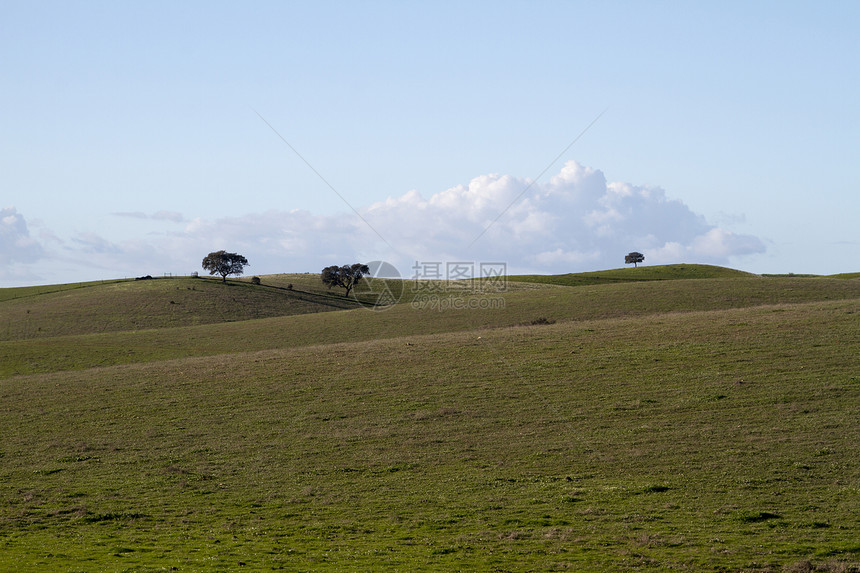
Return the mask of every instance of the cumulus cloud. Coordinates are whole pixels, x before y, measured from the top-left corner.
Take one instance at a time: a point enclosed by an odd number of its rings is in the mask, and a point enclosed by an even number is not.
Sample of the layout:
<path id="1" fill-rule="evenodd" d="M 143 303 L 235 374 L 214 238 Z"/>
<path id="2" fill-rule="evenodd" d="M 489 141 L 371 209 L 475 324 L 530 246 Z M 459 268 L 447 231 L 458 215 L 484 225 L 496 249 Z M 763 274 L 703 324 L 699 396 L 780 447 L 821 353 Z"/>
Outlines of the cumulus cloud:
<path id="1" fill-rule="evenodd" d="M 31 265 L 45 259 L 45 249 L 39 241 L 31 236 L 27 223 L 23 215 L 17 212 L 15 207 L 11 206 L 0 209 L 0 281 L 25 282 L 35 279 L 37 275 L 31 271 Z"/>
<path id="2" fill-rule="evenodd" d="M 36 261 L 44 256 L 43 246 L 35 239 L 31 237 L 25 218 L 13 207 L 0 208 L 0 266 L 5 266 L 12 263 L 28 263 Z"/>
<path id="3" fill-rule="evenodd" d="M 509 273 L 563 273 L 621 267 L 628 251 L 644 252 L 647 264 L 688 263 L 730 264 L 733 258 L 765 252 L 764 242 L 754 236 L 737 234 L 708 222 L 679 200 L 670 198 L 662 188 L 607 181 L 602 171 L 568 161 L 554 177 L 543 183 L 508 175 L 489 174 L 425 197 L 415 189 L 357 209 L 360 217 L 351 212 L 322 216 L 299 210 L 278 210 L 212 220 L 184 218 L 181 214 L 164 211 L 153 213 L 114 213 L 119 216 L 180 223 L 183 227 L 149 233 L 137 240 L 117 242 L 91 233 L 78 234 L 65 244 L 64 257 L 69 261 L 82 254 L 89 264 L 119 277 L 167 272 L 187 274 L 200 269 L 200 262 L 207 252 L 223 249 L 243 254 L 251 261 L 248 271 L 258 274 L 285 272 L 317 272 L 326 265 L 385 260 L 395 264 L 404 276 L 410 276 L 415 262 L 505 262 Z M 29 238 L 23 218 L 12 210 L 3 210 L 1 257 L 34 260 L 43 254 L 40 246 Z"/>
<path id="4" fill-rule="evenodd" d="M 727 265 L 729 258 L 763 252 L 764 244 L 756 237 L 736 234 L 710 224 L 679 200 L 669 198 L 663 189 L 607 181 L 601 171 L 570 161 L 544 185 L 512 176 L 485 175 L 474 179 L 467 185 L 456 186 L 425 199 L 414 191 L 373 204 L 361 212 L 366 219 L 401 252 L 419 260 L 480 260 L 507 261 L 510 270 L 560 273 L 623 266 L 623 255 L 634 250 L 645 253 L 648 263 L 701 262 Z"/>
<path id="5" fill-rule="evenodd" d="M 264 273 L 290 269 L 315 271 L 327 264 L 355 261 L 385 260 L 393 263 L 407 276 L 415 262 L 506 262 L 509 272 L 563 273 L 623 266 L 624 255 L 634 250 L 645 253 L 647 263 L 697 262 L 728 265 L 731 258 L 764 252 L 764 243 L 754 236 L 737 234 L 710 224 L 679 200 L 669 198 L 663 189 L 608 181 L 602 172 L 570 161 L 545 184 L 509 175 L 485 175 L 426 197 L 414 189 L 358 209 L 361 218 L 349 213 L 338 216 L 319 216 L 303 211 L 278 211 L 212 221 L 193 221 L 186 226 L 185 235 L 198 244 L 255 253 Z"/>

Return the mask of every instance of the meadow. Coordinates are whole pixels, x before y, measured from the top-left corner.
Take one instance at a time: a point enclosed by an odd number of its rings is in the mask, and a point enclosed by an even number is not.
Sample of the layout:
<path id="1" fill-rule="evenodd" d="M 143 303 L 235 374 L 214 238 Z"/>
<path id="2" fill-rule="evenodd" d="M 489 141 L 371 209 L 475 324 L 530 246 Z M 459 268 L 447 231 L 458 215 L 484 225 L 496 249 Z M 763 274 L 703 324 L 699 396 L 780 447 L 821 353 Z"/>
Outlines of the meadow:
<path id="1" fill-rule="evenodd" d="M 510 277 L 505 289 L 482 292 L 464 285 L 417 285 L 404 281 L 367 282 L 352 301 L 324 288 L 314 274 L 262 277 L 263 285 L 181 278 L 0 291 L 0 447 L 0 571 L 668 571 L 860 571 L 860 282 L 854 277 L 760 277 L 716 267 L 681 265 L 551 277 Z M 383 285 L 400 301 L 379 311 L 366 308 Z"/>

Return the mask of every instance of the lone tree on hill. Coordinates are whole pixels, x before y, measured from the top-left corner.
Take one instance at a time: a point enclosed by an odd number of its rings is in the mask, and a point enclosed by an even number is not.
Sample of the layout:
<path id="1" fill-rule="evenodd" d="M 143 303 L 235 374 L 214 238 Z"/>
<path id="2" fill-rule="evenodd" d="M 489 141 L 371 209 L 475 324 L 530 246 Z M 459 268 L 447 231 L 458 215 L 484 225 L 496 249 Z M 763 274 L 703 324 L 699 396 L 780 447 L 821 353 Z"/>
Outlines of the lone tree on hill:
<path id="1" fill-rule="evenodd" d="M 356 263 L 352 265 L 336 266 L 336 265 L 327 267 L 322 270 L 321 275 L 322 282 L 330 288 L 337 286 L 345 288 L 346 290 L 345 296 L 348 296 L 350 292 L 355 285 L 365 274 L 369 274 L 370 270 L 366 264 Z"/>
<path id="2" fill-rule="evenodd" d="M 644 261 L 644 254 L 637 252 L 632 252 L 625 256 L 625 264 L 633 263 L 635 268 L 638 264 L 639 263 Z"/>
<path id="3" fill-rule="evenodd" d="M 222 276 L 222 281 L 226 283 L 226 277 L 229 275 L 241 275 L 245 266 L 249 265 L 247 259 L 243 256 L 236 253 L 228 253 L 223 250 L 209 253 L 202 261 L 202 267 L 212 275 L 218 274 Z"/>

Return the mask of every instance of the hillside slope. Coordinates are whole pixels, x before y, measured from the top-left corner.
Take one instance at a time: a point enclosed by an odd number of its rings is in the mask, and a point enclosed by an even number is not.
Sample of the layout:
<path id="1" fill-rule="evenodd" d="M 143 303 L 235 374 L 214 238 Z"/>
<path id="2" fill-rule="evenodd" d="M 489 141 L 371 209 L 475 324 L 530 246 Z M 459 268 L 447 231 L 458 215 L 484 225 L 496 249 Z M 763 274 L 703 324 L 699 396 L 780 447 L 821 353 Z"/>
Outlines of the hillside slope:
<path id="1" fill-rule="evenodd" d="M 566 288 L 552 288 L 468 296 L 459 291 L 426 293 L 379 312 L 363 309 L 195 326 L 9 341 L 0 341 L 0 377 L 197 356 L 400 337 L 410 335 L 468 331 L 473 329 L 507 327 L 543 321 L 561 322 L 751 307 L 766 305 L 860 298 L 860 282 L 836 279 L 760 278 L 736 278 L 637 282 Z M 225 292 L 245 292 L 230 286 Z"/>
<path id="2" fill-rule="evenodd" d="M 380 288 L 389 288 L 394 299 L 408 303 L 429 292 L 437 296 L 460 295 L 474 286 L 470 280 L 419 284 L 409 280 L 381 280 L 366 279 L 357 286 L 350 298 L 344 298 L 342 289 L 330 289 L 321 283 L 316 273 L 265 275 L 262 285 L 252 285 L 249 278 L 229 281 L 226 285 L 213 279 L 159 278 L 144 281 L 126 280 L 4 289 L 0 289 L 0 341 L 210 324 L 356 308 L 375 304 Z M 507 293 L 553 286 L 580 286 L 665 280 L 732 278 L 748 278 L 756 276 L 735 270 L 705 265 L 667 265 L 552 276 L 532 275 L 507 277 Z"/>
<path id="3" fill-rule="evenodd" d="M 749 278 L 757 276 L 750 273 L 717 266 L 697 264 L 675 264 L 673 265 L 663 265 L 621 268 L 600 271 L 554 275 L 518 275 L 510 276 L 509 280 L 516 282 L 529 282 L 570 286 L 578 286 L 642 281 L 728 278 Z"/>
<path id="4" fill-rule="evenodd" d="M 860 436 L 860 340 L 857 287 L 840 280 L 704 280 L 688 291 L 684 281 L 540 291 L 541 297 L 511 296 L 502 312 L 406 312 L 408 305 L 379 313 L 352 311 L 223 324 L 207 330 L 222 339 L 220 355 L 16 377 L 0 381 L 0 570 L 205 571 L 247 570 L 349 571 L 666 571 L 855 571 L 860 562 L 860 465 L 856 454 Z M 162 345 L 184 344 L 183 353 L 194 354 L 194 329 L 165 329 Z M 284 348 L 243 353 L 280 332 L 293 339 Z M 509 326 L 538 316 L 560 319 L 553 324 Z"/>
<path id="5" fill-rule="evenodd" d="M 230 281 L 225 284 L 216 279 L 159 278 L 140 281 L 122 281 L 9 290 L 0 297 L 0 340 L 4 340 L 186 326 L 346 309 L 358 307 L 357 302 L 332 294 L 294 290 L 266 285 L 253 285 L 246 281 Z"/>

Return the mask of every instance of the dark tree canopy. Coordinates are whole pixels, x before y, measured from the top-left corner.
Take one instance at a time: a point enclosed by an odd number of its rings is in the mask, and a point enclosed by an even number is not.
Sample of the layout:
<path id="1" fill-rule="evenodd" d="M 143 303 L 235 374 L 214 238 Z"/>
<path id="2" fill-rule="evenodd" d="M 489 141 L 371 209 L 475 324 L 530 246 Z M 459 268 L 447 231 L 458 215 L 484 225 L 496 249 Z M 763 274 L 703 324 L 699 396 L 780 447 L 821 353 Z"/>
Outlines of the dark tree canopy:
<path id="1" fill-rule="evenodd" d="M 222 276 L 222 281 L 226 283 L 226 277 L 230 275 L 241 275 L 245 266 L 249 265 L 247 259 L 243 256 L 236 253 L 228 253 L 223 250 L 210 253 L 202 260 L 202 267 L 212 275 L 218 274 Z"/>
<path id="2" fill-rule="evenodd" d="M 370 272 L 369 268 L 366 264 L 356 263 L 352 265 L 336 266 L 330 266 L 323 269 L 321 275 L 322 282 L 330 288 L 337 286 L 345 288 L 346 290 L 345 296 L 348 296 L 350 292 L 355 285 L 362 277 Z"/>
<path id="3" fill-rule="evenodd" d="M 642 253 L 636 252 L 632 252 L 625 256 L 625 264 L 633 263 L 635 267 L 638 266 L 638 263 L 643 262 L 645 257 Z"/>

